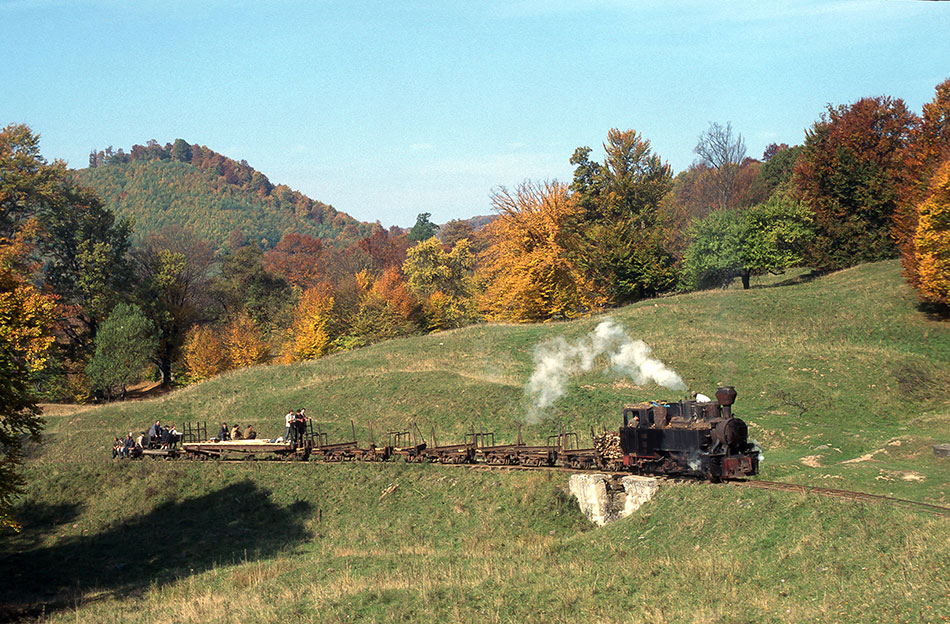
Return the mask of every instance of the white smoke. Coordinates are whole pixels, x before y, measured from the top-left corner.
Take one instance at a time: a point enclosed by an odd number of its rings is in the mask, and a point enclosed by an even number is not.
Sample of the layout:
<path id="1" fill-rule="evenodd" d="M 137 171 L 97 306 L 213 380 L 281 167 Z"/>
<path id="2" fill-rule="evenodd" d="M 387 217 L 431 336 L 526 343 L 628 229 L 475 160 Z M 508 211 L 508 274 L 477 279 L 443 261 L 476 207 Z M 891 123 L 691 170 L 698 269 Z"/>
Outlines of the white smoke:
<path id="1" fill-rule="evenodd" d="M 597 361 L 605 361 L 605 371 L 612 371 L 630 377 L 638 386 L 651 382 L 675 390 L 687 390 L 686 386 L 679 375 L 651 355 L 651 349 L 644 341 L 632 339 L 623 328 L 612 320 L 606 320 L 598 325 L 590 334 L 570 343 L 561 336 L 541 344 L 536 348 L 534 357 L 535 368 L 525 388 L 525 393 L 529 402 L 528 415 L 529 422 L 539 420 L 543 411 L 567 393 L 567 382 L 573 376 L 591 371 Z"/>

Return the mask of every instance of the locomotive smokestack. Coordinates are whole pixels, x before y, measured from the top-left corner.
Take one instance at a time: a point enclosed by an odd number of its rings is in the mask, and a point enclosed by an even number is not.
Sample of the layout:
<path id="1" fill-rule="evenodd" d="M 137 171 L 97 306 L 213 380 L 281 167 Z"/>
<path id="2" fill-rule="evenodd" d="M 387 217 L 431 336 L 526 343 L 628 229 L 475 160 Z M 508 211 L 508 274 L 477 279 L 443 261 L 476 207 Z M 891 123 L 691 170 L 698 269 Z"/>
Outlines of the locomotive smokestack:
<path id="1" fill-rule="evenodd" d="M 723 416 L 728 419 L 732 417 L 731 408 L 735 400 L 737 393 L 733 386 L 722 386 L 717 389 L 716 394 L 716 398 L 722 408 Z"/>

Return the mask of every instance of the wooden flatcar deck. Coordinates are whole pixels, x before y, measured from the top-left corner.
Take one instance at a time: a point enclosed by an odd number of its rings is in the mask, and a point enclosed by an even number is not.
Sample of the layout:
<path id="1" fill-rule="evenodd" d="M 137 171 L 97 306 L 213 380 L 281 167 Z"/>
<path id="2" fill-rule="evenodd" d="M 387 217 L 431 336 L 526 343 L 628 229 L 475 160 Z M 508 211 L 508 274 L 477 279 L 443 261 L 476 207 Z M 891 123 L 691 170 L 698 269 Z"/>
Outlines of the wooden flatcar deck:
<path id="1" fill-rule="evenodd" d="M 212 441 L 194 442 L 186 442 L 181 445 L 183 451 L 193 456 L 219 457 L 230 454 L 241 454 L 250 456 L 258 454 L 274 454 L 280 456 L 300 454 L 305 458 L 309 455 L 310 448 L 295 448 L 292 444 L 283 442 L 271 442 L 267 440 L 234 440 L 217 442 Z"/>

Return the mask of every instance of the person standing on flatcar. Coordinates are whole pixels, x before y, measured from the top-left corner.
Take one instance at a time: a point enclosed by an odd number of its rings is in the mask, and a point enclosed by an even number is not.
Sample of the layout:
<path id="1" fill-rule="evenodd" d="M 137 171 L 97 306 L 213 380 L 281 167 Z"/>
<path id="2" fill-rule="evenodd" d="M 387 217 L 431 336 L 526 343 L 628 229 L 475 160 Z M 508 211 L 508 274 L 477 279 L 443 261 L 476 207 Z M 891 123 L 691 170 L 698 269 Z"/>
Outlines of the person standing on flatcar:
<path id="1" fill-rule="evenodd" d="M 298 443 L 303 441 L 306 431 L 306 423 L 308 419 L 306 415 L 305 408 L 301 408 L 297 413 L 295 421 L 297 432 L 296 438 Z"/>
<path id="2" fill-rule="evenodd" d="M 285 442 L 294 442 L 295 425 L 294 421 L 296 416 L 293 410 L 290 410 L 285 416 L 285 431 L 284 438 Z"/>
<path id="3" fill-rule="evenodd" d="M 156 420 L 154 424 L 151 425 L 146 434 L 144 448 L 151 448 L 154 440 L 160 442 L 162 438 L 162 428 L 159 420 Z"/>

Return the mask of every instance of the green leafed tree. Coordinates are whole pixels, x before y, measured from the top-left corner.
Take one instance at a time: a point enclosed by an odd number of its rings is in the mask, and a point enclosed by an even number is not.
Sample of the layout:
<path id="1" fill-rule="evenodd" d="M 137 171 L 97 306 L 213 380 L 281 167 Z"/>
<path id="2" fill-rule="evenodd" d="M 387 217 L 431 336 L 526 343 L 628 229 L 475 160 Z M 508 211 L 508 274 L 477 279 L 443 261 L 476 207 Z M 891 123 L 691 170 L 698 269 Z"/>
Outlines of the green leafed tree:
<path id="1" fill-rule="evenodd" d="M 574 180 L 571 186 L 574 202 L 581 208 L 572 227 L 584 239 L 574 259 L 614 304 L 623 304 L 669 290 L 675 286 L 675 260 L 666 247 L 661 225 L 660 204 L 672 187 L 672 173 L 670 167 L 653 152 L 648 141 L 635 131 L 611 129 L 603 146 L 606 156 L 603 164 L 589 161 L 590 149 L 586 147 L 578 148 L 570 160 L 575 166 Z"/>
<path id="2" fill-rule="evenodd" d="M 430 221 L 431 213 L 420 213 L 414 226 L 409 230 L 408 238 L 411 242 L 416 243 L 427 240 L 438 233 L 438 226 Z"/>
<path id="3" fill-rule="evenodd" d="M 682 283 L 688 289 L 700 289 L 726 285 L 737 277 L 741 279 L 744 288 L 750 288 L 750 276 L 781 272 L 802 262 L 804 251 L 812 235 L 810 210 L 801 203 L 782 195 L 775 195 L 768 202 L 743 210 L 716 211 L 697 223 L 690 232 L 692 240 L 684 256 Z"/>
<path id="4" fill-rule="evenodd" d="M 137 299 L 143 310 L 156 327 L 158 342 L 154 360 L 161 372 L 163 385 L 168 386 L 172 381 L 172 367 L 180 355 L 186 334 L 192 325 L 205 319 L 209 305 L 208 276 L 213 257 L 209 244 L 189 230 L 173 227 L 149 236 L 134 253 L 138 272 Z"/>
<path id="5" fill-rule="evenodd" d="M 154 326 L 139 307 L 133 304 L 119 303 L 113 310 L 109 316 L 102 324 L 95 340 L 95 353 L 88 366 L 86 372 L 94 391 L 101 393 L 106 400 L 112 400 L 124 398 L 128 386 L 141 380 L 143 373 L 156 351 L 157 343 Z"/>
<path id="6" fill-rule="evenodd" d="M 89 189 L 78 185 L 62 161 L 47 162 L 39 152 L 39 136 L 24 125 L 12 124 L 0 131 L 0 236 L 13 236 L 31 219 L 40 226 L 34 230 L 38 257 L 41 261 L 38 279 L 58 296 L 71 317 L 61 328 L 71 337 L 71 356 L 78 361 L 85 359 L 99 324 L 130 285 L 130 265 L 128 258 L 132 224 L 130 220 L 117 220 L 112 212 L 104 208 L 98 197 Z"/>

